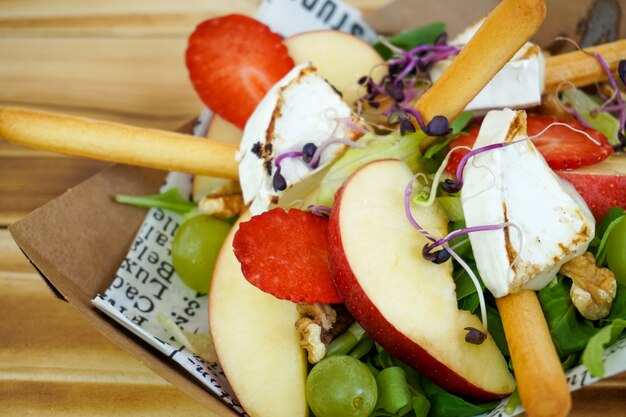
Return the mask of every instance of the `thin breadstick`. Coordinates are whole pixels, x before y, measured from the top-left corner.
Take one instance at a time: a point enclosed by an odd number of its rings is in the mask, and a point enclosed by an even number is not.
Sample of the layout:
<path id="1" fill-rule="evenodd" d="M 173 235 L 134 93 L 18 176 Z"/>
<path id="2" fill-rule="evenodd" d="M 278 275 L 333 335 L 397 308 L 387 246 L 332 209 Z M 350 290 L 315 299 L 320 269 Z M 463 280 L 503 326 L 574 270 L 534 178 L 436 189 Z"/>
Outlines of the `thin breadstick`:
<path id="1" fill-rule="evenodd" d="M 615 72 L 620 60 L 626 59 L 626 39 L 589 48 L 586 48 L 582 51 L 578 51 L 552 56 L 546 59 L 545 80 L 545 93 L 557 90 L 561 84 L 566 89 L 569 85 L 580 86 L 588 85 L 607 79 L 607 74 L 596 58 L 589 53 L 599 53 L 608 65 L 611 71 Z"/>
<path id="2" fill-rule="evenodd" d="M 565 377 L 548 329 L 540 304 L 534 291 L 530 290 L 524 290 L 495 300 L 500 313 L 513 363 L 520 398 L 529 416 L 534 417 L 562 417 L 567 415 L 571 408 L 571 397 Z"/>
<path id="3" fill-rule="evenodd" d="M 545 17 L 546 9 L 544 0 L 503 0 L 487 17 L 481 27 L 433 85 L 418 100 L 415 106 L 427 123 L 438 115 L 442 115 L 452 122 L 493 77 L 538 30 Z"/>
<path id="4" fill-rule="evenodd" d="M 133 165 L 234 179 L 238 179 L 238 163 L 235 159 L 236 145 L 196 137 L 178 133 L 135 127 L 109 122 L 100 121 L 15 107 L 0 107 L 0 137 L 8 141 L 27 147 L 77 156 Z"/>
<path id="5" fill-rule="evenodd" d="M 503 0 L 490 14 L 475 35 L 432 87 L 417 100 L 416 107 L 426 123 L 439 114 L 453 120 L 494 76 L 532 36 L 539 28 L 545 16 L 545 3 L 541 0 Z M 571 396 L 542 312 L 533 291 L 522 291 L 497 300 L 507 338 L 511 351 L 521 401 L 530 417 L 564 417 L 571 409 Z"/>

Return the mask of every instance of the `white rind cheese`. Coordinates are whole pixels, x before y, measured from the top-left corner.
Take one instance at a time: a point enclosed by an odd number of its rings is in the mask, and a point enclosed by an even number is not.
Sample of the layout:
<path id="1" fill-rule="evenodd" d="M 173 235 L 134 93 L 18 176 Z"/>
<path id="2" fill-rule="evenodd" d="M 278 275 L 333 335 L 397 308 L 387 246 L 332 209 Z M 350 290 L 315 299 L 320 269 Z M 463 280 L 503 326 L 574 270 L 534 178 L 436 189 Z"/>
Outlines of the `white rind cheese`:
<path id="1" fill-rule="evenodd" d="M 461 198 L 467 227 L 510 223 L 514 225 L 503 229 L 470 233 L 470 238 L 478 270 L 485 284 L 495 297 L 501 297 L 524 288 L 538 290 L 548 285 L 563 263 L 583 253 L 594 235 L 595 225 L 594 219 L 585 203 L 570 184 L 560 179 L 550 168 L 529 139 L 512 145 L 480 153 L 471 158 L 464 171 Z M 525 112 L 506 110 L 489 112 L 484 120 L 474 147 L 478 148 L 495 143 L 510 142 L 527 137 Z"/>
<path id="2" fill-rule="evenodd" d="M 476 111 L 507 108 L 526 108 L 540 104 L 545 80 L 545 60 L 538 46 L 528 42 L 512 58 L 494 77 L 468 105 L 465 110 Z M 461 47 L 468 43 L 483 23 L 482 20 L 475 25 L 469 28 L 448 43 Z M 433 82 L 441 76 L 443 72 L 450 64 L 453 58 L 438 62 L 433 67 L 430 73 Z"/>
<path id="3" fill-rule="evenodd" d="M 303 64 L 294 68 L 266 94 L 251 116 L 245 127 L 238 155 L 240 179 L 245 203 L 251 204 L 250 211 L 254 214 L 259 214 L 278 204 L 282 196 L 297 184 L 319 172 L 330 162 L 338 156 L 345 146 L 341 144 L 332 144 L 322 152 L 320 163 L 316 169 L 312 169 L 300 158 L 284 158 L 280 164 L 282 175 L 287 183 L 287 190 L 281 191 L 274 190 L 273 177 L 276 171 L 275 159 L 286 152 L 301 151 L 305 144 L 312 143 L 319 145 L 330 138 L 338 138 L 354 140 L 361 134 L 351 129 L 339 121 L 343 119 L 354 119 L 350 107 L 344 103 L 336 90 L 324 79 L 318 75 L 315 68 L 310 64 Z"/>

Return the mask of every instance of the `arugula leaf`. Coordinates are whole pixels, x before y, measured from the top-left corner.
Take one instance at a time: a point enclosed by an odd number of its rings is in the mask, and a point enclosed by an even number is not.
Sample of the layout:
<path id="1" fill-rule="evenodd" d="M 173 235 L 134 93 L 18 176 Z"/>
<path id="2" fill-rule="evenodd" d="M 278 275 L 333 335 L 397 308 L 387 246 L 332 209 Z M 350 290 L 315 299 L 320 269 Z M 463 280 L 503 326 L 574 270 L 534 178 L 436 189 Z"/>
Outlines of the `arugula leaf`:
<path id="1" fill-rule="evenodd" d="M 456 290 L 457 300 L 460 300 L 472 294 L 475 294 L 477 290 L 472 281 L 468 273 L 462 268 L 459 268 L 454 271 L 453 275 L 453 279 L 456 286 Z M 481 288 L 483 291 L 485 287 L 480 278 L 475 263 L 468 263 L 468 265 L 480 280 Z"/>
<path id="2" fill-rule="evenodd" d="M 449 242 L 449 246 L 460 256 L 464 259 L 467 260 L 473 259 L 473 253 L 470 240 L 468 234 L 464 234 L 453 239 Z M 462 229 L 466 227 L 466 224 L 464 220 L 457 221 L 453 221 L 451 225 L 451 231 Z"/>
<path id="3" fill-rule="evenodd" d="M 593 239 L 599 241 L 595 246 L 596 250 L 594 255 L 596 260 L 596 265 L 601 266 L 605 264 L 606 253 L 606 243 L 612 231 L 626 216 L 626 211 L 620 207 L 612 207 L 607 213 L 603 219 L 596 228 L 596 235 Z"/>
<path id="4" fill-rule="evenodd" d="M 116 202 L 132 205 L 144 208 L 160 208 L 176 212 L 183 215 L 195 209 L 197 205 L 184 198 L 176 187 L 159 194 L 142 196 L 123 195 L 119 194 L 115 196 Z"/>
<path id="5" fill-rule="evenodd" d="M 603 358 L 604 348 L 616 342 L 619 337 L 626 328 L 626 319 L 616 319 L 609 325 L 600 330 L 595 336 L 590 339 L 582 355 L 582 362 L 594 377 L 600 377 L 604 376 L 605 368 Z"/>
<path id="6" fill-rule="evenodd" d="M 488 330 L 490 335 L 491 335 L 500 351 L 505 356 L 510 356 L 509 350 L 501 318 L 499 313 L 496 309 L 489 305 L 486 305 L 487 310 Z"/>
<path id="7" fill-rule="evenodd" d="M 496 407 L 499 403 L 499 401 L 481 404 L 473 404 L 445 391 L 428 379 L 424 378 L 422 381 L 422 386 L 430 403 L 430 408 L 429 417 L 469 417 L 489 411 Z"/>
<path id="8" fill-rule="evenodd" d="M 571 285 L 570 280 L 563 279 L 550 286 L 545 288 L 538 292 L 538 298 L 545 316 L 554 344 L 561 359 L 565 359 L 570 354 L 580 351 L 584 349 L 589 339 L 598 332 L 597 328 L 593 326 L 592 322 L 584 319 L 577 311 L 571 300 L 569 293 Z"/>
<path id="9" fill-rule="evenodd" d="M 626 214 L 626 211 L 622 208 L 617 206 L 610 209 L 600 223 L 596 226 L 596 236 L 602 238 L 604 235 L 609 225 L 616 219 Z"/>
<path id="10" fill-rule="evenodd" d="M 437 22 L 422 27 L 402 32 L 396 35 L 386 38 L 388 42 L 397 47 L 405 50 L 409 50 L 419 45 L 429 44 L 433 44 L 441 33 L 445 31 L 446 27 L 446 24 L 442 22 Z M 374 47 L 383 58 L 385 60 L 391 58 L 393 54 L 391 50 L 381 42 L 377 42 Z"/>
<path id="11" fill-rule="evenodd" d="M 603 326 L 609 324 L 618 319 L 622 319 L 626 320 L 626 287 L 618 282 L 616 290 L 616 296 L 613 302 L 610 312 L 608 316 L 600 320 L 600 324 Z"/>

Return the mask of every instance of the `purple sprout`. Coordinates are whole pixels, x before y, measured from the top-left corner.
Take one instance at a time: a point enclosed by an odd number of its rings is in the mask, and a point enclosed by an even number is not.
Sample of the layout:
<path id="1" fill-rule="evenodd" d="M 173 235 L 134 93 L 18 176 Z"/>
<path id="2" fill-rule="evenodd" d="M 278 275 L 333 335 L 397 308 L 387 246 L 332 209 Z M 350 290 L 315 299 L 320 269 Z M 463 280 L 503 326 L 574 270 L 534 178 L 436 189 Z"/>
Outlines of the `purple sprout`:
<path id="1" fill-rule="evenodd" d="M 479 299 L 479 303 L 481 308 L 481 319 L 486 331 L 487 327 L 487 321 L 486 306 L 479 280 L 471 269 L 463 259 L 448 245 L 446 241 L 437 245 L 437 243 L 445 240 L 447 238 L 439 239 L 435 238 L 416 221 L 412 214 L 410 204 L 415 178 L 406 186 L 404 196 L 404 204 L 405 214 L 410 224 L 420 233 L 425 237 L 432 242 L 433 247 L 442 246 L 442 249 L 434 252 L 425 250 L 429 245 L 428 243 L 424 248 L 423 255 L 425 259 L 438 264 L 445 262 L 452 256 L 468 274 L 476 288 Z M 472 341 L 468 341 L 466 337 L 467 343 L 472 343 Z M 454 231 L 451 235 L 455 233 Z"/>
<path id="2" fill-rule="evenodd" d="M 310 206 L 309 209 L 313 214 L 323 217 L 329 217 L 332 211 L 332 208 L 328 206 L 320 205 L 313 205 L 315 206 Z"/>
<path id="3" fill-rule="evenodd" d="M 446 136 L 450 131 L 448 120 L 443 116 L 437 116 L 426 125 L 419 113 L 412 108 L 411 102 L 423 92 L 415 88 L 416 81 L 425 77 L 435 63 L 449 58 L 458 54 L 461 50 L 454 46 L 446 44 L 447 35 L 444 31 L 437 39 L 433 45 L 420 45 L 407 52 L 389 45 L 390 49 L 396 54 L 387 63 L 388 73 L 381 78 L 380 82 L 376 83 L 368 76 L 362 77 L 358 83 L 366 88 L 366 93 L 359 99 L 375 109 L 380 107 L 380 100 L 391 99 L 392 103 L 384 113 L 388 117 L 390 124 L 399 124 L 400 134 L 412 133 L 416 131 L 415 125 L 411 122 L 411 117 L 415 118 L 419 126 L 430 136 Z"/>
<path id="4" fill-rule="evenodd" d="M 609 82 L 611 86 L 615 92 L 614 97 L 617 103 L 620 108 L 619 115 L 619 122 L 620 130 L 623 131 L 625 127 L 626 123 L 626 109 L 625 104 L 621 96 L 618 84 L 613 74 L 608 65 L 601 55 L 593 51 L 592 54 L 600 64 L 607 75 Z M 618 66 L 618 73 L 620 70 L 619 67 L 622 66 L 622 71 L 626 71 L 626 64 L 622 64 L 623 59 Z M 620 79 L 623 80 L 622 73 L 620 72 Z"/>
<path id="5" fill-rule="evenodd" d="M 605 72 L 614 93 L 611 97 L 605 98 L 605 102 L 594 111 L 594 113 L 605 111 L 613 113 L 619 119 L 618 139 L 620 143 L 612 148 L 617 151 L 622 150 L 626 145 L 626 138 L 624 134 L 626 127 L 626 104 L 622 98 L 619 85 L 607 63 L 601 55 L 595 52 L 587 52 L 597 60 Z M 619 78 L 624 86 L 626 83 L 626 60 L 620 60 L 618 64 L 617 71 Z M 579 114 L 573 110 L 565 110 L 574 115 L 577 119 L 586 126 L 590 127 Z"/>
<path id="6" fill-rule="evenodd" d="M 276 169 L 272 180 L 274 191 L 284 191 L 287 187 L 287 183 L 284 177 L 281 172 L 281 164 L 284 159 L 291 158 L 295 158 L 302 157 L 303 152 L 299 151 L 293 151 L 284 153 L 278 156 L 275 161 L 275 165 Z"/>

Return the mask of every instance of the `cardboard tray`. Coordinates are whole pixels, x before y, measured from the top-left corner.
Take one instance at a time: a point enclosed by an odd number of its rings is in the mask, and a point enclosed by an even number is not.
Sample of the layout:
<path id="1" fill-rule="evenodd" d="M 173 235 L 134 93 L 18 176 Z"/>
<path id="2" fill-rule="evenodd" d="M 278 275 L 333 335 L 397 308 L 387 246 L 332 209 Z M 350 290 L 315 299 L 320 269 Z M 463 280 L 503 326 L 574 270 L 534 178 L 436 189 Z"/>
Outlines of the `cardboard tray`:
<path id="1" fill-rule="evenodd" d="M 152 370 L 208 409 L 210 415 L 231 416 L 237 415 L 188 373 L 92 306 L 91 299 L 109 287 L 137 232 L 145 217 L 146 210 L 114 203 L 114 194 L 152 194 L 157 192 L 166 177 L 166 172 L 120 165 L 115 165 L 84 182 L 10 226 L 9 229 L 15 241 L 54 293 L 69 303 L 100 332 Z M 429 2 L 429 14 L 422 13 L 423 0 L 398 0 L 393 4 L 370 14 L 367 21 L 380 32 L 395 32 L 403 28 L 416 26 L 435 16 L 447 16 L 449 32 L 454 33 L 471 21 L 483 15 L 495 5 L 496 0 L 454 1 L 459 11 L 450 18 L 451 2 Z M 545 46 L 556 33 L 569 35 L 578 40 L 584 39 L 588 31 L 581 32 L 578 23 L 585 22 L 587 29 L 599 26 L 600 19 L 594 19 L 597 3 L 590 0 L 574 0 L 567 2 L 560 0 L 547 0 L 549 6 L 548 23 L 544 27 L 549 28 L 538 34 L 536 41 Z M 624 37 L 626 30 L 626 13 L 615 16 L 613 36 Z"/>
<path id="2" fill-rule="evenodd" d="M 94 176 L 8 227 L 14 239 L 55 295 L 69 303 L 100 332 L 149 368 L 197 401 L 217 416 L 232 416 L 236 414 L 186 372 L 174 364 L 165 356 L 116 323 L 91 305 L 91 299 L 108 288 L 146 214 L 146 210 L 115 203 L 113 197 L 117 194 L 152 194 L 157 193 L 165 178 L 166 172 L 122 165 L 115 165 Z"/>

